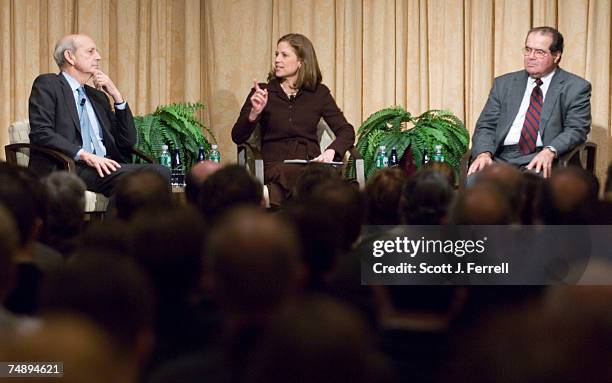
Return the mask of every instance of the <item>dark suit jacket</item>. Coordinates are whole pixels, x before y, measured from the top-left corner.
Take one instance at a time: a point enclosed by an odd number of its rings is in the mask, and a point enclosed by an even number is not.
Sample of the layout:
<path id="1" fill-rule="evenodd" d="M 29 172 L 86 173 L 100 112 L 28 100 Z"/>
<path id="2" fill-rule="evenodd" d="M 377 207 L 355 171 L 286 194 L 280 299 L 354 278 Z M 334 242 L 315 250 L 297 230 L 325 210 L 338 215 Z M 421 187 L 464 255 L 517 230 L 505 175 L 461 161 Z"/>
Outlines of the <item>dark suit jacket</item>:
<path id="1" fill-rule="evenodd" d="M 292 101 L 288 98 L 277 80 L 273 79 L 269 84 L 263 83 L 258 85 L 263 89 L 268 89 L 268 103 L 256 121 L 252 122 L 247 120 L 251 109 L 250 97 L 254 94 L 254 87 L 250 92 L 241 110 L 237 121 L 232 130 L 232 139 L 237 145 L 246 142 L 259 123 L 261 127 L 262 140 L 261 147 L 262 156 L 265 162 L 278 161 L 289 159 L 313 159 L 321 153 L 317 135 L 317 129 L 319 121 L 322 117 L 337 137 L 327 148 L 334 149 L 340 159 L 355 142 L 355 133 L 353 127 L 348 122 L 334 100 L 329 89 L 323 84 L 318 84 L 315 89 L 301 89 Z"/>
<path id="2" fill-rule="evenodd" d="M 79 118 L 73 93 L 68 82 L 62 74 L 44 74 L 37 77 L 33 85 L 29 101 L 30 142 L 34 144 L 45 145 L 57 149 L 71 158 L 75 157 L 82 145 Z M 137 135 L 131 111 L 128 106 L 123 110 L 112 110 L 106 93 L 85 85 L 85 90 L 97 117 L 103 136 L 103 142 L 107 151 L 107 157 L 121 163 L 130 162 L 130 150 L 136 143 Z M 46 173 L 53 170 L 57 167 L 50 159 L 34 152 L 30 159 L 30 166 L 39 173 Z"/>
<path id="3" fill-rule="evenodd" d="M 587 81 L 557 67 L 546 94 L 541 114 L 540 133 L 543 145 L 554 147 L 560 156 L 574 147 L 586 141 L 591 125 L 591 84 Z M 487 102 L 477 122 L 472 141 L 473 146 L 472 153 L 473 157 L 483 152 L 488 151 L 495 154 L 502 145 L 518 112 L 527 85 L 528 75 L 526 71 L 522 70 L 517 72 L 510 73 L 496 78 Z"/>

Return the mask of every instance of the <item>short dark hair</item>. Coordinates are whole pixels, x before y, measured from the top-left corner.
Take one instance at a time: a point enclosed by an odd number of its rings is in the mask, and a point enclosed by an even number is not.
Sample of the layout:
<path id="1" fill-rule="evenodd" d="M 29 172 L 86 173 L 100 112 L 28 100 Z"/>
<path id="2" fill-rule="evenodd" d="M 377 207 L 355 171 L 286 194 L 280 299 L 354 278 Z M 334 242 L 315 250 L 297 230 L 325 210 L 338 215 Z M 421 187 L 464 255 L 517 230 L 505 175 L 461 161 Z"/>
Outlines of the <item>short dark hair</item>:
<path id="1" fill-rule="evenodd" d="M 172 194 L 170 186 L 164 177 L 157 172 L 152 170 L 143 170 L 126 175 L 117 185 L 115 193 L 115 202 L 118 218 L 128 221 L 132 219 L 136 212 L 149 208 L 158 207 L 169 207 L 172 203 Z"/>
<path id="2" fill-rule="evenodd" d="M 250 175 L 244 167 L 237 165 L 229 165 L 217 171 L 205 180 L 201 186 L 198 204 L 200 211 L 206 220 L 213 221 L 232 208 L 241 205 L 259 206 L 263 197 L 263 189 L 261 183 L 256 179 Z"/>
<path id="3" fill-rule="evenodd" d="M 556 29 L 552 27 L 544 26 L 536 27 L 530 29 L 527 35 L 528 37 L 532 33 L 551 34 L 553 40 L 549 48 L 552 53 L 563 53 L 564 45 L 564 39 L 561 33 Z"/>

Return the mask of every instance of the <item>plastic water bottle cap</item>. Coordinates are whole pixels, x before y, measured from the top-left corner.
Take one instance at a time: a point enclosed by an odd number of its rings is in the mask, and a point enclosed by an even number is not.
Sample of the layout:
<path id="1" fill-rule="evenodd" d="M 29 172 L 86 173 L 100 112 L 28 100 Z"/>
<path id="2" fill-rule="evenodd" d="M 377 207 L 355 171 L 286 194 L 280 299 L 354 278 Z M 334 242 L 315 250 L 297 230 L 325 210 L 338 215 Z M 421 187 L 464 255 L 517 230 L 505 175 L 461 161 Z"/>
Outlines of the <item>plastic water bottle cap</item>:
<path id="1" fill-rule="evenodd" d="M 212 149 L 217 149 L 218 147 L 218 145 L 214 144 L 212 145 Z"/>
<path id="2" fill-rule="evenodd" d="M 166 144 L 162 145 L 162 150 L 168 150 L 168 145 L 164 145 Z"/>

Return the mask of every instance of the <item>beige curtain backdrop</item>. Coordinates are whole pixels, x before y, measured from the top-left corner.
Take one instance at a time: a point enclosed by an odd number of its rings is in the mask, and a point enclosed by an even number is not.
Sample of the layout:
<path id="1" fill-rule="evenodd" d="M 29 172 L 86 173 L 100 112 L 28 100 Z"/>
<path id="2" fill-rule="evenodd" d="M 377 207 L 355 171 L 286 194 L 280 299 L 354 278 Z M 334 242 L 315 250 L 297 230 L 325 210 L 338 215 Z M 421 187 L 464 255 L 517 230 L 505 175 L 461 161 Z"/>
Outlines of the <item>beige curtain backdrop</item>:
<path id="1" fill-rule="evenodd" d="M 592 140 L 598 143 L 598 174 L 602 177 L 611 157 L 611 28 L 612 0 L 268 0 L 0 0 L 0 127 L 7 127 L 11 121 L 27 118 L 27 104 L 32 82 L 38 74 L 57 71 L 51 55 L 55 41 L 64 34 L 78 32 L 90 34 L 97 42 L 103 58 L 102 67 L 116 83 L 136 114 L 150 113 L 160 104 L 183 101 L 201 101 L 207 106 L 201 117 L 216 134 L 225 162 L 235 161 L 235 148 L 230 138 L 230 130 L 255 78 L 263 82 L 272 63 L 276 40 L 285 33 L 296 32 L 309 36 L 314 43 L 324 78 L 349 121 L 357 128 L 368 115 L 384 106 L 401 105 L 415 115 L 431 108 L 449 109 L 462 119 L 471 132 L 485 102 L 494 76 L 522 68 L 521 50 L 527 30 L 532 26 L 547 25 L 559 27 L 567 42 L 561 66 L 589 80 L 593 86 L 592 104 L 593 118 Z M 8 144 L 7 129 L 1 128 L 0 145 Z"/>

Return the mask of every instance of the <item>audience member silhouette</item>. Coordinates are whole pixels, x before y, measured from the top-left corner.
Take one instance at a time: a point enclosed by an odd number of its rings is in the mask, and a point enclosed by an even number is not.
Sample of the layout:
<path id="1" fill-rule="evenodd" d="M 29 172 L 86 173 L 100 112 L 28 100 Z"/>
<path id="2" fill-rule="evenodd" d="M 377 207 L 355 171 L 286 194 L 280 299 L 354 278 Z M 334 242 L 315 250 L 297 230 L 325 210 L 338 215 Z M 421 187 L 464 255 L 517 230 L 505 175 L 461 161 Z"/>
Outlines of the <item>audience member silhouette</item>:
<path id="1" fill-rule="evenodd" d="M 212 174 L 221 168 L 221 165 L 216 162 L 207 160 L 196 163 L 191 169 L 187 175 L 185 181 L 186 183 L 184 192 L 187 202 L 197 206 L 200 190 L 203 182 Z"/>
<path id="2" fill-rule="evenodd" d="M 262 331 L 277 311 L 293 300 L 299 290 L 301 269 L 297 239 L 293 227 L 277 215 L 271 215 L 253 207 L 243 207 L 228 212 L 215 226 L 210 235 L 207 248 L 207 272 L 213 287 L 213 296 L 223 313 L 224 335 L 215 345 L 162 367 L 153 373 L 149 381 L 153 383 L 170 382 L 199 382 L 204 376 L 208 382 L 243 382 L 246 375 L 247 362 L 252 355 Z"/>
<path id="3" fill-rule="evenodd" d="M 447 219 L 448 209 L 454 195 L 454 189 L 443 174 L 433 169 L 420 169 L 410 177 L 403 189 L 400 205 L 400 216 L 403 223 L 410 225 L 435 225 L 444 224 Z"/>
<path id="4" fill-rule="evenodd" d="M 365 223 L 369 225 L 395 225 L 400 224 L 399 209 L 400 200 L 403 188 L 408 178 L 403 170 L 396 168 L 386 168 L 378 171 L 368 180 L 365 189 L 365 204 L 366 214 Z"/>
<path id="5" fill-rule="evenodd" d="M 127 363 L 132 371 L 140 371 L 151 351 L 153 344 L 153 329 L 154 307 L 150 283 L 145 276 L 130 259 L 121 259 L 117 256 L 111 256 L 107 253 L 98 253 L 92 252 L 86 257 L 79 257 L 68 263 L 60 273 L 50 276 L 41 290 L 41 311 L 42 315 L 63 314 L 76 314 L 83 315 L 97 324 L 105 333 L 119 357 Z"/>
<path id="6" fill-rule="evenodd" d="M 297 383 L 318 382 L 363 382 L 373 383 L 390 381 L 390 374 L 386 365 L 377 350 L 365 324 L 356 312 L 328 298 L 322 297 L 309 297 L 299 304 L 291 306 L 279 313 L 262 336 L 262 341 L 253 354 L 249 365 L 247 383 L 270 383 L 293 382 Z"/>
<path id="7" fill-rule="evenodd" d="M 243 167 L 236 165 L 228 165 L 217 171 L 208 177 L 201 186 L 198 204 L 200 211 L 208 222 L 212 223 L 222 215 L 233 207 L 240 205 L 262 206 L 263 202 L 263 192 L 261 183 L 251 176 Z"/>
<path id="8" fill-rule="evenodd" d="M 130 173 L 120 179 L 115 189 L 114 199 L 117 218 L 126 221 L 131 220 L 135 213 L 143 209 L 155 207 L 156 208 L 169 208 L 172 203 L 172 194 L 170 185 L 164 177 L 157 172 L 150 170 L 143 170 Z"/>
<path id="9" fill-rule="evenodd" d="M 74 250 L 80 234 L 83 228 L 83 224 L 85 211 L 85 195 L 86 187 L 84 182 L 76 174 L 61 171 L 51 173 L 46 177 L 42 181 L 46 188 L 48 195 L 48 221 L 45 239 L 45 242 L 66 256 L 69 256 Z"/>

